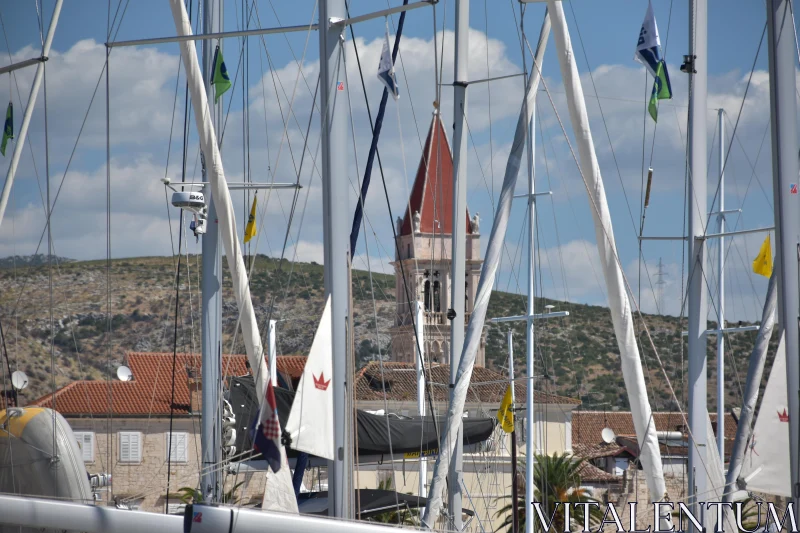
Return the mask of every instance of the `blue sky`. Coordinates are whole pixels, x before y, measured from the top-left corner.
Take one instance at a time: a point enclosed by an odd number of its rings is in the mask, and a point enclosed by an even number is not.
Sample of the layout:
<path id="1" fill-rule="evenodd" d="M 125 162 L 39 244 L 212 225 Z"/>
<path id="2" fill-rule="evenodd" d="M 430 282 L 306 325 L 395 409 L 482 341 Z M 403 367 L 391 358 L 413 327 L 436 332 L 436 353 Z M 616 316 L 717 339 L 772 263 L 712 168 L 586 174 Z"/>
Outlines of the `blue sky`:
<path id="1" fill-rule="evenodd" d="M 643 168 L 649 163 L 654 123 L 646 116 L 645 97 L 651 83 L 632 55 L 647 2 L 572 0 L 564 4 L 587 99 L 594 139 L 607 188 L 620 256 L 631 284 L 637 286 L 639 251 L 637 241 Z M 178 48 L 172 44 L 113 50 L 111 58 L 112 252 L 115 257 L 173 253 L 160 178 L 166 174 L 179 179 L 183 101 L 183 77 L 175 100 Z M 767 53 L 763 47 L 741 116 L 742 97 L 764 26 L 765 9 L 762 3 L 709 1 L 709 205 L 716 187 L 717 159 L 716 106 L 727 109 L 727 143 L 737 118 L 739 123 L 728 161 L 726 207 L 743 207 L 743 217 L 728 222 L 740 228 L 772 225 L 769 135 L 761 145 L 769 121 Z M 249 115 L 251 175 L 257 181 L 296 179 L 311 100 L 309 89 L 316 82 L 318 47 L 315 33 L 249 39 L 247 93 L 243 95 L 241 75 L 224 100 L 230 107 L 223 152 L 229 180 L 241 181 L 243 173 L 244 117 Z M 544 62 L 545 85 L 538 96 L 537 189 L 553 188 L 554 197 L 539 204 L 540 289 L 548 297 L 605 304 L 587 196 L 558 122 L 559 117 L 572 137 L 552 37 Z M 54 182 L 61 179 L 103 64 L 109 2 L 65 2 L 48 67 L 48 107 L 51 172 Z M 408 14 L 398 70 L 402 99 L 389 106 L 381 144 L 394 215 L 400 214 L 419 159 L 420 145 L 429 126 L 434 83 L 433 10 L 425 7 Z M 679 235 L 683 225 L 687 79 L 677 68 L 688 49 L 688 3 L 657 0 L 653 3 L 676 97 L 662 107 L 653 152 L 655 186 L 644 234 Z M 102 83 L 68 174 L 53 217 L 56 252 L 76 258 L 105 258 L 105 91 Z M 492 191 L 498 192 L 522 94 L 522 80 L 517 78 L 469 88 L 469 211 L 481 213 L 485 249 L 492 211 Z M 517 29 L 520 5 L 512 0 L 471 1 L 470 77 L 497 76 L 521 72 L 522 58 Z M 36 169 L 43 180 L 44 158 L 43 96 L 39 96 L 30 136 L 37 167 L 25 148 L 12 202 L 0 233 L 0 255 L 35 251 L 44 221 Z M 727 314 L 734 319 L 757 317 L 767 282 L 748 271 L 763 236 L 736 239 L 728 250 Z M 293 221 L 290 254 L 304 260 L 321 260 L 320 179 L 311 171 L 318 128 L 314 119 L 301 181 L 309 186 L 302 224 Z M 356 264 L 391 272 L 391 224 L 376 171 L 367 209 L 370 232 L 367 251 L 362 237 Z M 139 0 L 128 3 L 116 38 L 122 40 L 175 34 L 167 0 Z M 24 6 L 0 7 L 9 45 L 0 58 L 2 64 L 36 55 L 40 35 L 32 2 Z M 645 243 L 642 256 L 652 276 L 660 257 L 666 266 L 663 306 L 675 315 L 680 307 L 683 243 Z M 355 27 L 371 109 L 376 110 L 381 88 L 374 76 L 384 24 L 383 18 Z M 499 289 L 524 290 L 523 205 L 514 208 Z M 362 175 L 369 139 L 363 95 L 352 58 L 348 72 L 357 158 L 349 153 L 351 181 Z M 260 1 L 256 3 L 260 19 L 250 27 L 304 24 L 316 19 L 312 0 Z M 291 197 L 277 193 L 261 206 L 265 226 L 258 252 L 279 255 Z M 452 81 L 453 0 L 441 0 L 436 8 L 437 32 L 445 25 L 443 82 Z M 543 3 L 529 4 L 525 20 L 527 38 L 535 44 L 544 11 Z M 242 1 L 225 1 L 225 30 L 241 28 Z M 223 44 L 229 72 L 235 73 L 242 42 L 230 38 Z M 652 280 L 642 279 L 641 307 L 652 312 L 660 296 L 649 289 Z M 191 130 L 188 153 L 189 179 L 198 179 L 196 137 Z M 352 0 L 351 13 L 362 14 L 384 3 Z M 442 106 L 445 124 L 452 124 L 452 97 L 445 87 Z M 32 71 L 16 76 L 23 101 L 27 99 Z M 282 122 L 294 90 L 296 94 L 288 127 Z M 243 218 L 247 199 L 233 195 Z M 715 284 L 715 259 L 709 264 L 708 281 Z M 302 59 L 304 79 L 297 77 L 296 59 Z M 44 0 L 47 20 L 55 2 Z M 0 94 L 9 82 L 8 74 L 0 79 Z M 18 128 L 23 106 L 16 105 Z M 200 250 L 191 238 L 189 252 Z"/>

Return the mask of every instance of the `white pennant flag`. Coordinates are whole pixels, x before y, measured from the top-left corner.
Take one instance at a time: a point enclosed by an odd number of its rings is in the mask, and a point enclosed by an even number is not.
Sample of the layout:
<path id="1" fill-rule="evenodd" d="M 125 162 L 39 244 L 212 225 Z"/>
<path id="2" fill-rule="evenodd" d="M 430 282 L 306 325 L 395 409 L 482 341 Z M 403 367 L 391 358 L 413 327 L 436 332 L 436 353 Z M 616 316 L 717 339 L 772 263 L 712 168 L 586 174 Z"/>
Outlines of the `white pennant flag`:
<path id="1" fill-rule="evenodd" d="M 382 49 L 378 70 L 377 77 L 387 88 L 395 100 L 398 100 L 399 94 L 394 67 L 390 50 L 388 24 L 387 20 L 385 38 Z"/>
<path id="2" fill-rule="evenodd" d="M 293 403 L 285 429 L 291 436 L 291 448 L 330 460 L 334 460 L 333 421 L 332 352 L 331 347 L 332 327 L 329 295 L 313 341 Z"/>

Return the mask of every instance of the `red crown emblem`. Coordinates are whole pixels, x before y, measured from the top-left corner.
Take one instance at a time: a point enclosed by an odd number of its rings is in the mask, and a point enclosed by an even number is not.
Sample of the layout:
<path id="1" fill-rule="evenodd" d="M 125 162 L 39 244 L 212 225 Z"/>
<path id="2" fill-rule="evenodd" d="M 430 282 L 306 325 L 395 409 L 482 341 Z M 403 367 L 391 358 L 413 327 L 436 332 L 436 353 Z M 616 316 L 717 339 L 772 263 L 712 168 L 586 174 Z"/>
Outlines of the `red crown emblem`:
<path id="1" fill-rule="evenodd" d="M 312 374 L 313 379 L 315 388 L 323 391 L 327 390 L 330 383 L 330 378 L 326 382 L 324 379 L 324 372 L 322 372 L 318 378 Z"/>
<path id="2" fill-rule="evenodd" d="M 780 422 L 784 422 L 788 423 L 789 421 L 789 415 L 786 409 L 787 408 L 784 408 L 783 413 L 778 412 L 778 417 Z"/>

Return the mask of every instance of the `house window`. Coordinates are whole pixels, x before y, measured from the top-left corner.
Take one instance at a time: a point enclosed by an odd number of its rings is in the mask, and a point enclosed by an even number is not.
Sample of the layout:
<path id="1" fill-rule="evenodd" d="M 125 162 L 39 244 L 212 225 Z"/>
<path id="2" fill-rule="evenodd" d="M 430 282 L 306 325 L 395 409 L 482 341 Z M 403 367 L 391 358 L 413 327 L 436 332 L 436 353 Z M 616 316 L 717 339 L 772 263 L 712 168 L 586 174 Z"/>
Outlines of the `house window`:
<path id="1" fill-rule="evenodd" d="M 78 443 L 78 445 L 81 451 L 83 461 L 90 463 L 94 461 L 94 438 L 95 436 L 93 432 L 74 432 L 74 435 Z"/>
<path id="2" fill-rule="evenodd" d="M 409 242 L 407 245 L 407 258 L 411 258 L 412 257 L 411 250 L 411 245 Z"/>
<path id="3" fill-rule="evenodd" d="M 123 463 L 137 463 L 141 462 L 141 443 L 142 437 L 140 432 L 119 432 L 119 461 Z"/>
<path id="4" fill-rule="evenodd" d="M 165 433 L 168 455 L 167 459 L 173 462 L 184 463 L 188 462 L 188 456 L 187 452 L 188 446 L 188 434 L 183 432 L 173 432 L 171 439 L 169 433 Z"/>
<path id="5" fill-rule="evenodd" d="M 184 514 L 186 506 L 186 504 L 182 503 L 169 503 L 168 506 L 168 514 L 173 515 Z"/>

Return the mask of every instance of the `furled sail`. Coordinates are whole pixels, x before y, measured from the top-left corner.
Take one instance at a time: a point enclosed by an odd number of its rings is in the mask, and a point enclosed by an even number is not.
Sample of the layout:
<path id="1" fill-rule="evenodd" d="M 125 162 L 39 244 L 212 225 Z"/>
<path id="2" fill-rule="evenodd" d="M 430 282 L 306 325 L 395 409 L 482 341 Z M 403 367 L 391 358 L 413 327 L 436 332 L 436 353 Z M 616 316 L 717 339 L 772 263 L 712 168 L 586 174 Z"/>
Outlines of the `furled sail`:
<path id="1" fill-rule="evenodd" d="M 776 321 L 777 311 L 777 275 L 774 270 L 770 278 L 759 330 L 750 357 L 742 407 L 738 422 L 736 435 L 727 474 L 724 501 L 730 501 L 736 488 L 736 481 L 739 477 L 748 444 L 752 434 L 752 425 L 770 341 Z"/>
<path id="2" fill-rule="evenodd" d="M 292 440 L 291 448 L 330 460 L 334 460 L 333 424 L 332 377 L 332 328 L 329 296 L 326 301 L 325 307 L 310 350 L 295 396 L 286 426 Z"/>
<path id="3" fill-rule="evenodd" d="M 750 440 L 747 444 L 738 480 L 740 488 L 749 491 L 755 491 L 778 496 L 791 497 L 791 486 L 789 458 L 789 417 L 787 397 L 786 370 L 786 357 L 783 334 L 780 340 Z"/>
<path id="4" fill-rule="evenodd" d="M 640 457 L 652 501 L 659 501 L 665 496 L 666 490 L 658 441 L 647 394 L 641 362 L 636 340 L 632 312 L 625 285 L 622 270 L 618 262 L 615 242 L 609 208 L 591 134 L 581 81 L 573 52 L 561 1 L 548 0 L 548 9 L 552 18 L 553 30 L 570 116 L 579 153 L 580 166 L 592 207 L 598 250 L 607 287 L 609 306 L 620 353 L 623 376 L 627 391 L 637 438 L 641 452 Z"/>
<path id="5" fill-rule="evenodd" d="M 240 314 L 242 334 L 249 363 L 255 375 L 256 390 L 261 405 L 264 401 L 269 375 L 250 294 L 247 272 L 237 235 L 235 216 L 214 128 L 208 109 L 208 99 L 205 91 L 194 42 L 185 40 L 179 43 L 189 89 L 210 188 L 217 212 L 219 232 L 222 239 L 230 273 L 234 295 Z M 274 475 L 268 475 L 267 492 L 277 487 L 279 492 L 293 495 L 286 500 L 287 506 L 279 510 L 298 513 L 285 451 L 281 449 L 283 467 Z M 190 21 L 182 0 L 169 0 L 178 35 L 185 36 L 193 34 Z"/>
<path id="6" fill-rule="evenodd" d="M 521 164 L 528 126 L 531 120 L 540 79 L 540 70 L 546 46 L 542 44 L 537 51 L 535 59 L 536 66 L 531 74 L 523 101 L 506 167 L 501 191 L 477 290 L 473 311 L 465 333 L 465 339 L 455 381 L 453 399 L 448 409 L 447 422 L 441 434 L 440 453 L 436 460 L 432 481 L 428 495 L 429 499 L 422 521 L 425 526 L 431 528 L 437 519 L 443 504 L 442 496 L 447 471 L 456 441 L 452 436 L 457 435 L 472 374 L 477 350 L 479 346 L 489 301 L 499 265 L 510 213 L 514 191 Z M 546 43 L 550 28 L 545 21 L 539 43 Z"/>

